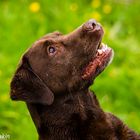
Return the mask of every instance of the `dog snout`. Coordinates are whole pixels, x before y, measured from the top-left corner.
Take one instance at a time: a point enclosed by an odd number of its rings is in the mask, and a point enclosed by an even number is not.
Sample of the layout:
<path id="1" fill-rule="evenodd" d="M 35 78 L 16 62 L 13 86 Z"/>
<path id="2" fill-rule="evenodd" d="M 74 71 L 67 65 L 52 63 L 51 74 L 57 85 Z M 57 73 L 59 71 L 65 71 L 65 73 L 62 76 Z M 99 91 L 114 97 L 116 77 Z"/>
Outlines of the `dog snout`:
<path id="1" fill-rule="evenodd" d="M 83 26 L 84 30 L 89 31 L 97 31 L 102 30 L 102 28 L 100 24 L 94 19 L 91 19 L 87 21 Z"/>

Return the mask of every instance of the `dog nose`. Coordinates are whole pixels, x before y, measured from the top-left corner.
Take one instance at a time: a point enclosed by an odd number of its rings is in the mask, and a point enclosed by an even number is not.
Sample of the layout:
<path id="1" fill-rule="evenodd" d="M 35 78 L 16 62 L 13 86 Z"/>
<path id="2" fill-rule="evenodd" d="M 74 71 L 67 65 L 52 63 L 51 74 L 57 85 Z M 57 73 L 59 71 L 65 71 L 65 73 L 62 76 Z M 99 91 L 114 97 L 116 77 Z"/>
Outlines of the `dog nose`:
<path id="1" fill-rule="evenodd" d="M 89 28 L 90 26 L 93 30 L 97 24 L 96 20 L 92 19 L 91 18 L 88 22 Z"/>
<path id="2" fill-rule="evenodd" d="M 95 30 L 97 29 L 98 30 L 100 26 L 97 22 L 96 20 L 92 19 L 88 20 L 84 25 L 84 29 L 88 31 Z"/>

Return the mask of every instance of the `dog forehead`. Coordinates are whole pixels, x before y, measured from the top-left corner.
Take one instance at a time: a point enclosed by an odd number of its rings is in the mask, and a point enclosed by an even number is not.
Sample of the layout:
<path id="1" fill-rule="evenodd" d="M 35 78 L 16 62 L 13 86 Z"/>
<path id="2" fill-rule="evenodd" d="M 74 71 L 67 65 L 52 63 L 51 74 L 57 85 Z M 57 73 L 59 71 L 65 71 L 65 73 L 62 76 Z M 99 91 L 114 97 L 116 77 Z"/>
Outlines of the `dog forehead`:
<path id="1" fill-rule="evenodd" d="M 46 43 L 44 42 L 48 42 L 46 41 L 53 43 L 51 44 L 56 44 L 60 43 L 64 40 L 64 36 L 55 36 L 55 37 L 50 35 L 46 35 L 46 36 L 41 38 L 33 43 L 32 48 L 42 46 Z"/>

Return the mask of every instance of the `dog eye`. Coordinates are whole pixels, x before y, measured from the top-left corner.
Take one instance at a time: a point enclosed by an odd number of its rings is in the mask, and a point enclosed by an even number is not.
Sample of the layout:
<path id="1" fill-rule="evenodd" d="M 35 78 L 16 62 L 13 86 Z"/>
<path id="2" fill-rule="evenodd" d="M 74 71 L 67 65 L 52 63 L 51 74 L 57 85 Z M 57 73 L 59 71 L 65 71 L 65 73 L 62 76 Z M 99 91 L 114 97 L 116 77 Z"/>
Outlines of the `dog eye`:
<path id="1" fill-rule="evenodd" d="M 51 46 L 49 47 L 48 48 L 48 53 L 50 54 L 54 54 L 56 52 L 56 48 Z"/>

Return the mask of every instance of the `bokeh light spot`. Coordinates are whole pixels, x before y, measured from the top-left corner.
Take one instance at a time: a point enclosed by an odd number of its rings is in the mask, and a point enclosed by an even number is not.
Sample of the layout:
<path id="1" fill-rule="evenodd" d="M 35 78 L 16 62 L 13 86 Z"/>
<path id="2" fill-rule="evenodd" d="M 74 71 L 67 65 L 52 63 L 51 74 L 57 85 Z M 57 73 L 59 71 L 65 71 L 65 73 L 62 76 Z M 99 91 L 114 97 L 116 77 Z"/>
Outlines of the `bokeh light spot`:
<path id="1" fill-rule="evenodd" d="M 101 14 L 98 12 L 94 12 L 91 14 L 91 18 L 93 18 L 98 21 L 102 20 L 101 19 Z"/>
<path id="2" fill-rule="evenodd" d="M 30 4 L 29 8 L 31 12 L 35 13 L 39 11 L 40 9 L 40 4 L 38 2 L 34 2 Z"/>
<path id="3" fill-rule="evenodd" d="M 112 7 L 108 4 L 107 4 L 103 6 L 103 11 L 106 15 L 107 14 L 111 13 L 112 9 Z"/>
<path id="4" fill-rule="evenodd" d="M 78 7 L 79 6 L 75 3 L 72 3 L 70 6 L 70 10 L 73 11 L 77 11 Z"/>
<path id="5" fill-rule="evenodd" d="M 93 0 L 92 3 L 91 3 L 93 8 L 97 8 L 100 7 L 101 3 L 100 0 Z"/>

